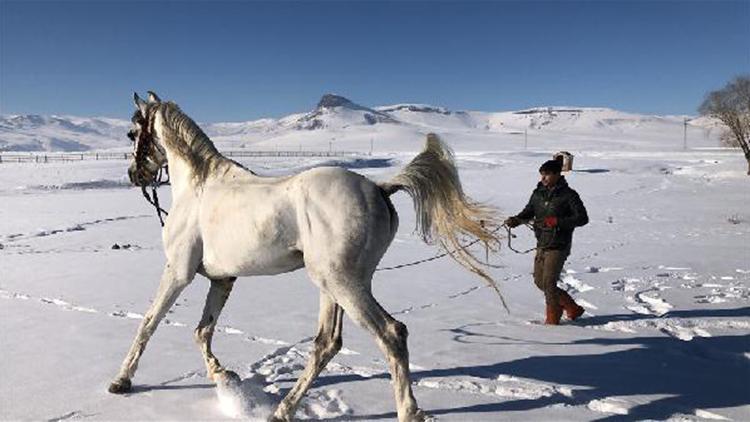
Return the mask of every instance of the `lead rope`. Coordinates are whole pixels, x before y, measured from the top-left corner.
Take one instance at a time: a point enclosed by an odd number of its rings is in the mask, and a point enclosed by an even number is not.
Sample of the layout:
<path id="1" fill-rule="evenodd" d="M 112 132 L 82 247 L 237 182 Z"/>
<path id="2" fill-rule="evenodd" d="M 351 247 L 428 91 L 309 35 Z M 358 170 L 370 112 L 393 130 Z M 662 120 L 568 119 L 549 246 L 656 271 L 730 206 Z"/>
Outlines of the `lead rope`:
<path id="1" fill-rule="evenodd" d="M 451 254 L 456 251 L 449 252 L 446 252 L 427 258 L 411 262 L 388 267 L 377 268 L 375 271 L 388 271 L 417 265 L 439 259 Z M 502 228 L 506 228 L 508 235 L 508 248 L 518 254 L 526 254 L 537 249 L 536 247 L 523 251 L 519 251 L 512 246 L 511 239 L 517 236 L 511 233 L 511 228 L 505 224 L 503 224 L 490 232 L 494 234 Z M 485 242 L 486 257 L 486 261 L 484 262 L 479 261 L 478 263 L 483 266 L 496 269 L 503 268 L 503 266 L 489 263 L 489 247 Z M 482 241 L 479 239 L 475 239 L 475 240 L 461 246 L 460 249 L 464 249 Z M 526 226 L 532 229 L 531 225 L 527 223 Z"/>
<path id="2" fill-rule="evenodd" d="M 417 265 L 439 259 L 451 254 L 453 253 L 445 252 L 435 256 L 411 262 L 393 266 L 377 268 L 375 271 L 388 271 Z M 505 228 L 508 234 L 507 239 L 508 248 L 512 251 L 518 254 L 526 254 L 535 250 L 539 249 L 537 246 L 524 251 L 519 251 L 512 246 L 512 239 L 518 237 L 511 232 L 511 228 L 505 224 L 503 224 L 490 233 L 495 233 L 502 228 Z M 489 247 L 485 243 L 486 257 L 486 262 L 478 262 L 483 266 L 496 269 L 503 268 L 503 266 L 489 263 Z M 480 242 L 481 241 L 478 239 L 461 246 L 461 250 Z M 525 226 L 532 230 L 533 230 L 532 225 L 526 222 Z"/>
<path id="3" fill-rule="evenodd" d="M 398 269 L 417 265 L 439 259 L 452 254 L 456 251 L 455 251 L 441 253 L 432 257 L 394 266 L 377 268 L 375 271 L 385 271 L 394 270 Z M 462 245 L 460 249 L 464 249 L 469 247 L 481 241 L 480 239 L 476 239 L 464 245 Z M 479 261 L 479 264 L 491 268 L 502 268 L 502 266 Z M 501 226 L 490 232 L 495 233 L 500 230 Z M 487 250 L 487 257 L 489 254 L 489 249 L 485 243 Z"/>
<path id="4" fill-rule="evenodd" d="M 151 185 L 151 194 L 153 198 L 150 196 L 146 189 L 146 186 L 142 186 L 141 188 L 143 195 L 149 203 L 155 207 L 161 226 L 164 227 L 165 224 L 162 215 L 168 216 L 168 212 L 160 207 L 159 201 L 157 193 L 157 189 L 160 185 L 169 182 L 169 177 L 167 172 L 167 182 L 162 182 L 163 168 L 160 168 L 157 176 L 154 180 Z"/>
<path id="5" fill-rule="evenodd" d="M 508 237 L 507 235 L 508 241 L 508 248 L 512 251 L 518 254 L 526 254 L 539 248 L 537 247 L 531 248 L 527 250 L 523 251 L 520 251 L 514 248 L 513 247 L 511 243 L 511 239 L 517 237 L 516 235 L 511 232 L 511 228 L 505 224 L 503 224 L 507 231 Z M 531 230 L 533 230 L 533 226 L 528 223 L 523 224 Z"/>

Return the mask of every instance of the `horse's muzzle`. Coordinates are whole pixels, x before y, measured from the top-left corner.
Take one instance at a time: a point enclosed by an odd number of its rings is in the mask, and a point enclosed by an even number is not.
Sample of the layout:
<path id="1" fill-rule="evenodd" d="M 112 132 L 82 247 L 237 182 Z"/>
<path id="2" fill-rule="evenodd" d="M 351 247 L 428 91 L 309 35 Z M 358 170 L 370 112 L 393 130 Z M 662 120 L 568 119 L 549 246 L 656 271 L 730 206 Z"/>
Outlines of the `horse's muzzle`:
<path id="1" fill-rule="evenodd" d="M 131 183 L 137 186 L 146 186 L 150 184 L 154 181 L 156 176 L 156 172 L 151 171 L 145 167 L 140 167 L 133 161 L 128 168 L 128 175 Z"/>

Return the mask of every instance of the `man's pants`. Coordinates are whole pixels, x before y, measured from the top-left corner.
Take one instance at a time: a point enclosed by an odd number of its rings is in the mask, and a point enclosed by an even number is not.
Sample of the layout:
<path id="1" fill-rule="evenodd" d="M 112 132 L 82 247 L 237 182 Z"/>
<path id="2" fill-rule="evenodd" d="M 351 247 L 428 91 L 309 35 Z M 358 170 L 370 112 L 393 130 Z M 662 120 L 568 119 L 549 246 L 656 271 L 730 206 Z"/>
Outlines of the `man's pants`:
<path id="1" fill-rule="evenodd" d="M 535 257 L 534 266 L 534 281 L 537 287 L 544 292 L 546 304 L 549 306 L 559 306 L 559 302 L 560 298 L 559 294 L 562 290 L 556 286 L 565 261 L 569 254 L 569 250 L 547 249 L 538 249 Z"/>

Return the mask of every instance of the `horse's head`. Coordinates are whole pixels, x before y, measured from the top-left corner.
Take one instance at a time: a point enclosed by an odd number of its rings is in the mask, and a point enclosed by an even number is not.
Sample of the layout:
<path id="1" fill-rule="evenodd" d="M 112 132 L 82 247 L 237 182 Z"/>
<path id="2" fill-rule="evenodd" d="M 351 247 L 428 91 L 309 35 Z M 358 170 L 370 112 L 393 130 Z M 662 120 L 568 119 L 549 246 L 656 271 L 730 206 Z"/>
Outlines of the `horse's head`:
<path id="1" fill-rule="evenodd" d="M 128 170 L 129 177 L 132 183 L 141 186 L 147 186 L 155 181 L 160 171 L 167 163 L 166 151 L 154 130 L 154 122 L 157 108 L 162 103 L 157 95 L 149 91 L 148 101 L 142 100 L 135 92 L 134 99 L 136 110 L 132 118 L 133 128 L 126 134 L 134 143 L 133 159 Z"/>

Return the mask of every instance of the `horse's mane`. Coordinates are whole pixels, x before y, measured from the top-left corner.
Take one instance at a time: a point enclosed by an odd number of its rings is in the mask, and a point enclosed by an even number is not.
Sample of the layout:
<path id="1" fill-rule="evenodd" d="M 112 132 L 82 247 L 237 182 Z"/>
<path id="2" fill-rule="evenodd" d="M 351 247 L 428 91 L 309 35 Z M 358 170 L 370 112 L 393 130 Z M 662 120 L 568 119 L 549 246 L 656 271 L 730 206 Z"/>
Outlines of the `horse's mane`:
<path id="1" fill-rule="evenodd" d="M 234 163 L 221 155 L 211 140 L 192 119 L 182 112 L 177 104 L 170 102 L 164 102 L 159 105 L 156 112 L 162 111 L 164 123 L 163 131 L 164 135 L 163 141 L 174 151 L 190 165 L 194 172 L 195 182 L 200 185 L 204 182 L 210 173 L 225 165 Z"/>

